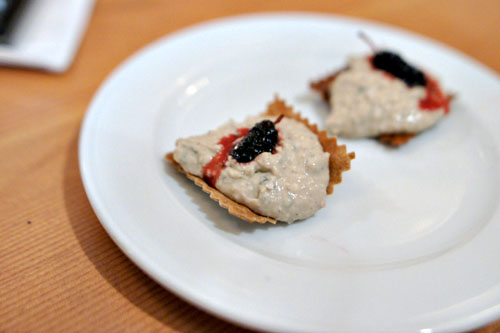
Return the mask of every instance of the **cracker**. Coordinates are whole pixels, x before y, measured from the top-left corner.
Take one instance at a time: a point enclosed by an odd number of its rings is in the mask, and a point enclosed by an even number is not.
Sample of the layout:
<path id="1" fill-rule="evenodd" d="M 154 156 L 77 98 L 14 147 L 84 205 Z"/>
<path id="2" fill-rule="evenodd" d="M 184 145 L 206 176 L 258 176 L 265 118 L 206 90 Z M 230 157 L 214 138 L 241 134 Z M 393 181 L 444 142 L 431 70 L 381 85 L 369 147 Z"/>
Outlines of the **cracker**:
<path id="1" fill-rule="evenodd" d="M 267 111 L 262 114 L 264 116 L 282 116 L 294 119 L 302 123 L 314 133 L 317 135 L 324 151 L 330 153 L 329 166 L 330 179 L 326 190 L 328 194 L 332 194 L 334 185 L 339 184 L 342 180 L 342 172 L 349 170 L 351 160 L 355 158 L 354 152 L 347 153 L 345 145 L 338 146 L 335 138 L 328 138 L 326 131 L 319 131 L 316 125 L 310 124 L 308 120 L 304 118 L 298 113 L 293 112 L 293 109 L 285 104 L 283 100 L 275 96 L 275 100 L 268 107 Z M 173 158 L 173 153 L 170 153 L 165 156 L 173 165 L 177 167 L 178 171 L 184 174 L 205 192 L 209 194 L 210 198 L 218 202 L 220 206 L 227 209 L 230 214 L 252 223 L 254 222 L 262 224 L 267 223 L 275 224 L 277 220 L 273 218 L 260 215 L 254 212 L 245 206 L 232 200 L 216 189 L 207 184 L 203 179 L 199 177 L 186 172 L 182 168 Z"/>
<path id="2" fill-rule="evenodd" d="M 397 147 L 406 143 L 411 139 L 417 135 L 418 134 L 412 133 L 398 133 L 394 134 L 384 134 L 377 137 L 377 140 L 385 144 L 395 147 Z"/>

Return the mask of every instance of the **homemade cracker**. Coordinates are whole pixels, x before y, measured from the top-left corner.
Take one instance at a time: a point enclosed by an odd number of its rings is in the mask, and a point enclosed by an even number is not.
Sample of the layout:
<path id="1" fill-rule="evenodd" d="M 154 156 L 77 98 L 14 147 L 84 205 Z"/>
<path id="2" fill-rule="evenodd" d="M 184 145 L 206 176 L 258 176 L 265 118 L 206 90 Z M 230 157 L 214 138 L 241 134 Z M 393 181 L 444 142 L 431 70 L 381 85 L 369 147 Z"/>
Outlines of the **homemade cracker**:
<path id="1" fill-rule="evenodd" d="M 283 115 L 286 117 L 294 119 L 302 123 L 309 129 L 316 134 L 322 146 L 324 151 L 330 153 L 329 164 L 329 169 L 330 179 L 326 190 L 328 194 L 332 194 L 334 185 L 339 184 L 342 180 L 342 172 L 349 170 L 351 160 L 355 158 L 354 152 L 347 153 L 345 145 L 338 146 L 336 138 L 328 137 L 326 131 L 319 131 L 316 125 L 310 124 L 308 120 L 301 117 L 300 113 L 295 113 L 291 107 L 287 106 L 283 100 L 276 98 L 268 107 L 267 111 L 261 114 L 265 116 L 276 116 Z M 262 224 L 267 223 L 275 224 L 277 222 L 275 219 L 258 214 L 254 212 L 247 207 L 232 200 L 216 189 L 209 185 L 201 178 L 186 172 L 182 168 L 173 158 L 173 153 L 170 153 L 165 156 L 177 169 L 180 172 L 184 174 L 205 192 L 209 194 L 210 198 L 218 202 L 220 206 L 227 209 L 230 214 L 252 223 L 254 222 Z"/>

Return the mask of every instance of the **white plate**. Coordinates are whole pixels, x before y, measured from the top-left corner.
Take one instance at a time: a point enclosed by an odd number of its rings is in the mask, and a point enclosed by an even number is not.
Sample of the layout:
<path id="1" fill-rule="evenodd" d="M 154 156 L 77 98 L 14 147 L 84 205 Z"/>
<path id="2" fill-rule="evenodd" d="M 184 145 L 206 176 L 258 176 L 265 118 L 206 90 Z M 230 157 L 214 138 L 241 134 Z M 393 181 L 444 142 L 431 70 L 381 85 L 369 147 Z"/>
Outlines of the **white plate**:
<path id="1" fill-rule="evenodd" d="M 130 58 L 107 79 L 92 102 L 83 124 L 80 141 L 80 167 L 87 194 L 102 224 L 122 250 L 156 281 L 201 308 L 234 322 L 258 329 L 284 331 L 343 331 L 350 332 L 431 330 L 436 331 L 464 330 L 477 327 L 500 316 L 500 221 L 499 210 L 500 184 L 499 131 L 500 80 L 493 72 L 471 59 L 447 47 L 420 36 L 375 23 L 332 16 L 297 14 L 275 14 L 238 17 L 199 25 L 162 39 Z M 458 94 L 448 118 L 399 149 L 389 149 L 372 140 L 343 141 L 357 156 L 343 181 L 327 199 L 327 206 L 308 220 L 289 225 L 251 225 L 232 217 L 163 160 L 164 153 L 172 151 L 177 138 L 206 132 L 231 118 L 239 120 L 263 110 L 277 92 L 313 121 L 322 124 L 327 109 L 309 89 L 307 83 L 342 66 L 348 54 L 369 52 L 356 33 L 365 30 L 378 45 L 391 47 L 440 78 L 445 88 Z"/>

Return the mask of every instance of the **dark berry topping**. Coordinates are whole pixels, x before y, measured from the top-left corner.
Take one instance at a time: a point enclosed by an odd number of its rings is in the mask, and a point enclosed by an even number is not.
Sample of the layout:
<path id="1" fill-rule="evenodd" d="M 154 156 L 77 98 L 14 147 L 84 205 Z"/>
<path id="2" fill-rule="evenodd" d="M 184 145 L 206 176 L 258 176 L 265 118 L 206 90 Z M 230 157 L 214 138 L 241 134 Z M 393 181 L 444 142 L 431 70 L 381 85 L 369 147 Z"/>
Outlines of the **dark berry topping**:
<path id="1" fill-rule="evenodd" d="M 230 154 L 237 161 L 241 163 L 249 162 L 255 159 L 260 154 L 266 152 L 273 152 L 278 140 L 278 132 L 275 127 L 273 122 L 269 120 L 263 120 L 250 129 L 247 136 L 244 137 L 232 150 Z"/>
<path id="2" fill-rule="evenodd" d="M 372 62 L 373 66 L 379 69 L 383 70 L 404 81 L 408 87 L 416 86 L 424 86 L 428 83 L 423 73 L 419 70 L 408 64 L 398 55 L 394 53 L 387 51 L 381 51 L 376 53 L 373 57 Z"/>

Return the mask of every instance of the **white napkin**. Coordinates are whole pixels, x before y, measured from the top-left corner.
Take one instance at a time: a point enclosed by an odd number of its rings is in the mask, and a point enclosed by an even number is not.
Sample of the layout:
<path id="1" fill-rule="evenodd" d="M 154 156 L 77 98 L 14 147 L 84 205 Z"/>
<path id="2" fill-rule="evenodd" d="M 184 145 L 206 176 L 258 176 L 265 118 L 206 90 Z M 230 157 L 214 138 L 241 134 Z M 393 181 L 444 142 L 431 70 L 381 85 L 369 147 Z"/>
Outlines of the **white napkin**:
<path id="1" fill-rule="evenodd" d="M 86 28 L 94 5 L 95 0 L 32 0 L 27 2 L 21 13 L 8 44 L 0 44 L 0 64 L 12 66 L 19 66 L 36 68 L 58 73 L 62 73 L 68 69 L 73 60 Z"/>

